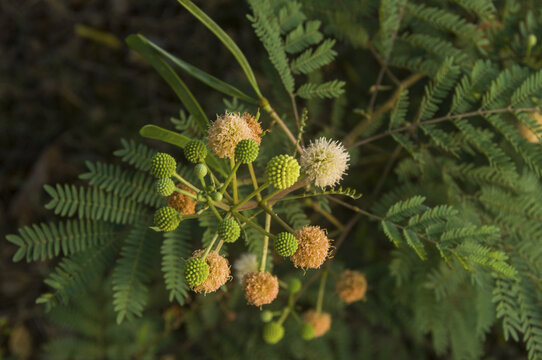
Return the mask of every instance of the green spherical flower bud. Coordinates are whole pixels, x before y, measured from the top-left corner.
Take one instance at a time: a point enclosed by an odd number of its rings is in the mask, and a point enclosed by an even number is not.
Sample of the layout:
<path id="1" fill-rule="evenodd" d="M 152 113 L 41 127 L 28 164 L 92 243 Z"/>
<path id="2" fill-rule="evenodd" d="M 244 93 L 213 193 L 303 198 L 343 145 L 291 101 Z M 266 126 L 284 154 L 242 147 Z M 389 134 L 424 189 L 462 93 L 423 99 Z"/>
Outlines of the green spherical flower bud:
<path id="1" fill-rule="evenodd" d="M 223 195 L 219 192 L 213 192 L 211 195 L 212 200 L 218 202 L 222 200 L 223 199 Z"/>
<path id="2" fill-rule="evenodd" d="M 281 256 L 286 257 L 293 255 L 296 251 L 298 247 L 298 242 L 294 235 L 288 232 L 282 232 L 277 235 L 274 244 L 274 248 L 277 253 Z"/>
<path id="3" fill-rule="evenodd" d="M 165 206 L 159 209 L 154 213 L 154 224 L 162 231 L 166 232 L 175 230 L 179 224 L 181 219 L 179 214 L 174 208 Z"/>
<path id="4" fill-rule="evenodd" d="M 314 333 L 315 331 L 314 327 L 310 324 L 305 322 L 301 327 L 300 332 L 302 339 L 306 340 L 310 340 L 314 338 Z"/>
<path id="5" fill-rule="evenodd" d="M 194 171 L 195 175 L 199 178 L 203 178 L 207 175 L 208 171 L 206 165 L 200 163 L 195 166 Z"/>
<path id="6" fill-rule="evenodd" d="M 158 153 L 153 156 L 150 165 L 150 171 L 155 177 L 160 178 L 168 178 L 172 176 L 176 170 L 176 162 L 174 158 L 170 155 L 166 153 Z"/>
<path id="7" fill-rule="evenodd" d="M 155 184 L 155 188 L 157 193 L 162 196 L 167 196 L 171 195 L 174 191 L 176 187 L 173 181 L 169 178 L 164 178 L 156 180 Z"/>
<path id="8" fill-rule="evenodd" d="M 271 321 L 273 318 L 273 312 L 268 310 L 266 310 L 261 313 L 261 320 L 266 323 Z"/>
<path id="9" fill-rule="evenodd" d="M 205 261 L 200 258 L 193 258 L 188 260 L 185 264 L 184 271 L 184 275 L 186 282 L 189 286 L 194 287 L 201 285 L 205 281 L 209 275 L 209 265 Z"/>
<path id="10" fill-rule="evenodd" d="M 300 166 L 297 160 L 291 156 L 283 154 L 273 157 L 266 166 L 265 173 L 268 181 L 277 189 L 285 189 L 293 185 L 299 177 L 300 173 Z"/>
<path id="11" fill-rule="evenodd" d="M 257 158 L 259 151 L 259 146 L 254 140 L 250 139 L 245 139 L 240 141 L 237 145 L 235 149 L 235 157 L 237 161 L 243 164 L 248 164 L 253 162 Z"/>
<path id="12" fill-rule="evenodd" d="M 266 324 L 263 329 L 263 338 L 266 343 L 271 344 L 275 344 L 277 343 L 283 338 L 284 334 L 284 327 L 280 324 L 277 322 L 271 322 L 267 324 Z"/>
<path id="13" fill-rule="evenodd" d="M 239 238 L 240 234 L 240 228 L 238 224 L 235 220 L 231 219 L 224 219 L 218 226 L 217 231 L 220 238 L 225 242 L 235 242 Z"/>
<path id="14" fill-rule="evenodd" d="M 184 150 L 184 154 L 187 160 L 193 163 L 200 163 L 204 162 L 207 155 L 207 149 L 204 143 L 199 140 L 195 139 L 190 141 L 185 145 Z"/>
<path id="15" fill-rule="evenodd" d="M 288 285 L 288 289 L 290 292 L 290 293 L 294 294 L 300 291 L 302 286 L 302 285 L 301 281 L 297 278 L 293 278 L 289 280 Z"/>
<path id="16" fill-rule="evenodd" d="M 528 37 L 528 45 L 531 47 L 535 46 L 537 42 L 537 38 L 536 35 L 532 34 L 531 33 Z"/>

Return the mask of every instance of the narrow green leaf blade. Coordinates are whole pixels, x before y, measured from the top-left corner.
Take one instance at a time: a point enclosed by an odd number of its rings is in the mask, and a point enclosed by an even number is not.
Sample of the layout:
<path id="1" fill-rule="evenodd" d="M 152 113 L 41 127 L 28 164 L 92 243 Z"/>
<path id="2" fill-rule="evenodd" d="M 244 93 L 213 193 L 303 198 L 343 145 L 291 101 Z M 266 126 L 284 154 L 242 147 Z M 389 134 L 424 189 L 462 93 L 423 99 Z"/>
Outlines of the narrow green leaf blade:
<path id="1" fill-rule="evenodd" d="M 221 80 L 211 75 L 175 56 L 165 50 L 142 35 L 131 35 L 128 37 L 138 37 L 142 43 L 152 48 L 176 65 L 200 81 L 218 91 L 230 96 L 255 104 L 260 102 L 256 99 L 249 96 L 240 90 Z"/>
<path id="2" fill-rule="evenodd" d="M 227 35 L 225 31 L 221 28 L 199 8 L 190 0 L 178 0 L 180 4 L 186 8 L 190 12 L 214 34 L 228 49 L 236 59 L 242 68 L 249 82 L 252 86 L 258 97 L 262 98 L 262 95 L 257 84 L 254 74 L 246 58 L 235 42 Z"/>
<path id="3" fill-rule="evenodd" d="M 130 36 L 126 38 L 126 43 L 135 51 L 147 59 L 155 69 L 170 86 L 174 91 L 188 111 L 195 118 L 202 129 L 207 129 L 209 123 L 208 119 L 200 105 L 195 98 L 186 85 L 171 67 L 148 46 L 142 39 L 137 36 Z"/>

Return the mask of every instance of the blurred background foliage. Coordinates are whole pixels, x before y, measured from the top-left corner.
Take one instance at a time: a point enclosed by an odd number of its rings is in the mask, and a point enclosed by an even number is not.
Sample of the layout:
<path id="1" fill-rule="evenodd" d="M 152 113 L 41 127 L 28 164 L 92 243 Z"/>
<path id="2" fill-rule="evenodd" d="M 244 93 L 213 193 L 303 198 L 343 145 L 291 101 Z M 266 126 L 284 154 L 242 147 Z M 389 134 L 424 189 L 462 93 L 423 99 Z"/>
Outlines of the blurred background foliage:
<path id="1" fill-rule="evenodd" d="M 174 1 L 82 0 L 0 0 L 0 145 L 0 233 L 2 237 L 26 223 L 51 220 L 51 213 L 45 212 L 43 184 L 64 181 L 78 183 L 77 175 L 85 170 L 84 160 L 109 160 L 113 150 L 120 148 L 120 138 L 138 138 L 137 131 L 145 123 L 168 124 L 170 116 L 178 116 L 180 105 L 174 94 L 147 62 L 139 57 L 124 44 L 124 38 L 130 34 L 141 33 L 182 58 L 197 60 L 197 65 L 235 85 L 243 76 L 227 50 Z M 0 358 L 39 358 L 40 348 L 47 339 L 58 335 L 53 325 L 44 318 L 43 310 L 34 301 L 45 289 L 43 281 L 51 263 L 16 264 L 11 261 L 14 248 L 4 241 L 0 241 Z M 201 6 L 226 29 L 252 58 L 260 50 L 244 16 L 249 7 L 241 1 L 234 7 L 226 0 L 210 0 Z M 186 81 L 208 113 L 223 111 L 221 97 L 190 77 Z"/>

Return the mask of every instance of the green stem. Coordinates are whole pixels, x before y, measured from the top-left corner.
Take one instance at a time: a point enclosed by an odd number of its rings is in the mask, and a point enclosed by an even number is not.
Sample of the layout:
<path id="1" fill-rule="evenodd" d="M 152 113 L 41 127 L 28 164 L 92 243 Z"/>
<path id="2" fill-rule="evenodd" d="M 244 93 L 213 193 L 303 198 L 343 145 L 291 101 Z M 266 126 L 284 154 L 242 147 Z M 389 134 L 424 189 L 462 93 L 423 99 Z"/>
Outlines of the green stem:
<path id="1" fill-rule="evenodd" d="M 252 163 L 249 163 L 248 166 L 249 171 L 251 178 L 254 190 L 258 190 L 258 184 L 257 179 L 255 175 L 254 169 Z M 261 201 L 261 195 L 262 194 L 258 193 L 256 195 L 258 201 Z"/>
<path id="2" fill-rule="evenodd" d="M 250 199 L 258 194 L 270 185 L 270 183 L 264 183 L 264 184 L 250 194 L 235 205 L 232 209 L 234 211 L 235 211 L 240 207 L 250 200 Z"/>
<path id="3" fill-rule="evenodd" d="M 238 168 L 240 164 L 241 163 L 235 164 L 235 161 L 233 157 L 231 157 L 230 160 L 230 165 L 232 169 L 233 177 L 232 185 L 233 189 L 233 197 L 234 203 L 237 203 L 238 201 L 238 193 L 237 182 L 236 171 Z"/>
<path id="4" fill-rule="evenodd" d="M 268 235 L 264 235 L 264 242 L 263 246 L 262 257 L 260 267 L 260 272 L 265 272 L 267 253 L 268 251 L 269 237 Z M 265 220 L 265 231 L 269 234 L 270 227 L 271 223 L 271 216 L 267 213 Z"/>
<path id="5" fill-rule="evenodd" d="M 175 187 L 174 191 L 182 194 L 192 198 L 196 200 L 197 200 L 197 196 L 195 196 L 195 195 L 183 190 L 176 187 Z"/>
<path id="6" fill-rule="evenodd" d="M 326 279 L 327 279 L 328 270 L 326 267 L 323 271 L 322 269 L 321 279 L 318 294 L 316 306 L 316 311 L 318 314 L 321 313 L 323 300 L 325 288 Z"/>
<path id="7" fill-rule="evenodd" d="M 180 174 L 174 173 L 173 176 L 179 180 L 182 183 L 191 189 L 196 192 L 199 192 L 200 190 L 189 182 L 179 175 Z"/>
<path id="8" fill-rule="evenodd" d="M 261 233 L 262 234 L 267 236 L 273 239 L 273 241 L 276 237 L 276 236 L 263 229 L 262 227 L 255 223 L 251 220 L 241 214 L 237 212 L 232 212 L 232 214 L 240 220 L 244 222 L 249 226 L 250 226 Z"/>
<path id="9" fill-rule="evenodd" d="M 218 237 L 218 233 L 217 235 L 216 233 L 208 247 L 206 249 L 201 259 L 204 260 L 210 251 L 216 241 Z"/>
<path id="10" fill-rule="evenodd" d="M 272 192 L 266 196 L 260 201 L 263 203 L 267 203 L 268 200 L 279 193 L 285 189 L 279 189 L 273 192 Z"/>
<path id="11" fill-rule="evenodd" d="M 208 214 L 197 214 L 185 215 L 181 215 L 181 218 L 184 220 L 189 219 L 193 219 L 207 217 L 212 215 L 210 214 L 206 213 Z"/>
<path id="12" fill-rule="evenodd" d="M 279 318 L 277 322 L 282 325 L 282 324 L 287 318 L 290 312 L 290 307 L 288 306 L 289 307 L 285 307 L 282 313 L 280 318 Z"/>
<path id="13" fill-rule="evenodd" d="M 292 228 L 276 214 L 272 211 L 271 207 L 268 207 L 265 203 L 261 202 L 260 203 L 259 205 L 261 209 L 262 209 L 277 222 L 287 230 L 288 232 L 293 233 L 294 229 Z"/>
<path id="14" fill-rule="evenodd" d="M 217 246 L 215 250 L 218 254 L 221 249 L 224 243 L 224 240 L 221 239 Z"/>
<path id="15" fill-rule="evenodd" d="M 212 199 L 209 197 L 207 197 L 207 200 L 209 205 L 211 209 L 215 215 L 219 220 L 220 221 L 222 221 L 222 217 L 221 216 L 214 205 L 213 206 Z"/>
<path id="16" fill-rule="evenodd" d="M 233 186 L 234 192 L 233 190 L 234 196 L 234 202 L 236 198 L 237 189 L 236 172 L 239 167 L 241 163 L 237 163 L 233 165 L 232 166 L 232 170 L 225 182 L 220 190 L 220 193 L 223 194 L 230 183 L 233 179 Z"/>

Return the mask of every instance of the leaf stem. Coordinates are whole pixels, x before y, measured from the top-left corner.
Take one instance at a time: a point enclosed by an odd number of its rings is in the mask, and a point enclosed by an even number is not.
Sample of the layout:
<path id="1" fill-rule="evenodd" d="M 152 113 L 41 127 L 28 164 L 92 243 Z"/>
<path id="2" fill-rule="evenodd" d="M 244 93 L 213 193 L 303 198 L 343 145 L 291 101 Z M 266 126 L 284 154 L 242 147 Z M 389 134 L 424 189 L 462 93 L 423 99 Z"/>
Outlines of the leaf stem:
<path id="1" fill-rule="evenodd" d="M 265 272 L 267 254 L 268 250 L 269 241 L 269 237 L 268 235 L 264 235 L 264 241 L 262 253 L 262 257 L 260 267 L 260 272 Z M 267 213 L 265 220 L 265 231 L 269 234 L 270 227 L 271 223 L 271 216 Z"/>
<path id="2" fill-rule="evenodd" d="M 203 260 L 205 260 L 206 257 L 210 251 L 216 241 L 218 237 L 218 233 L 217 235 L 216 233 L 208 247 L 206 249 L 204 253 L 201 258 Z"/>
<path id="3" fill-rule="evenodd" d="M 237 185 L 236 172 L 239 167 L 241 163 L 235 163 L 237 164 L 232 164 L 232 169 L 228 177 L 225 181 L 220 190 L 220 193 L 223 194 L 230 183 L 233 179 L 233 188 L 234 200 L 236 203 Z"/>
<path id="4" fill-rule="evenodd" d="M 182 183 L 194 191 L 199 192 L 200 190 L 182 177 L 178 174 L 176 172 L 172 174 L 174 175 L 173 176 L 179 180 Z"/>
<path id="5" fill-rule="evenodd" d="M 257 179 L 255 175 L 254 169 L 252 163 L 249 163 L 248 166 L 249 171 L 253 186 L 253 187 L 255 191 L 258 190 L 258 184 Z M 258 192 L 256 195 L 257 200 L 260 201 L 261 201 L 261 194 Z"/>
<path id="6" fill-rule="evenodd" d="M 240 163 L 235 164 L 235 160 L 232 156 L 230 159 L 230 165 L 232 170 L 233 178 L 232 182 L 233 192 L 233 199 L 234 203 L 238 203 L 238 194 L 237 181 L 236 172 L 238 168 L 240 165 Z"/>
<path id="7" fill-rule="evenodd" d="M 266 215 L 271 217 L 289 232 L 292 233 L 294 232 L 294 229 L 292 228 L 275 213 L 273 211 L 271 207 L 267 206 L 267 204 L 262 202 L 261 201 L 259 205 L 261 209 L 262 209 L 268 214 Z"/>
<path id="8" fill-rule="evenodd" d="M 316 311 L 318 314 L 321 313 L 323 300 L 325 289 L 325 285 L 328 273 L 328 268 L 326 267 L 322 272 L 318 294 L 316 306 Z"/>

